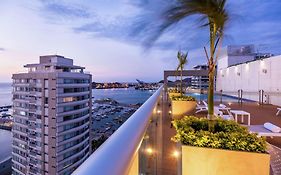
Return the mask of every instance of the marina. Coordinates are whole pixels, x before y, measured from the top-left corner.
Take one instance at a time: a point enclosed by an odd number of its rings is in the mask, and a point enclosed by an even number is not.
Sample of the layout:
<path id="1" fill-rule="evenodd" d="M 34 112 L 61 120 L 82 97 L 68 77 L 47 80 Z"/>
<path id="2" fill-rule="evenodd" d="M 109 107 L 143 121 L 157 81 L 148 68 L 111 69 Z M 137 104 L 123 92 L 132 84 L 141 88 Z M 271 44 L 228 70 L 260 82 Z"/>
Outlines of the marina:
<path id="1" fill-rule="evenodd" d="M 93 129 L 92 127 L 93 136 L 94 140 L 97 140 L 103 137 L 107 138 L 125 122 L 137 109 L 137 107 L 136 106 L 132 107 L 131 105 L 123 104 L 118 103 L 118 102 L 108 98 L 105 99 L 97 100 L 93 102 L 92 112 L 93 116 Z"/>

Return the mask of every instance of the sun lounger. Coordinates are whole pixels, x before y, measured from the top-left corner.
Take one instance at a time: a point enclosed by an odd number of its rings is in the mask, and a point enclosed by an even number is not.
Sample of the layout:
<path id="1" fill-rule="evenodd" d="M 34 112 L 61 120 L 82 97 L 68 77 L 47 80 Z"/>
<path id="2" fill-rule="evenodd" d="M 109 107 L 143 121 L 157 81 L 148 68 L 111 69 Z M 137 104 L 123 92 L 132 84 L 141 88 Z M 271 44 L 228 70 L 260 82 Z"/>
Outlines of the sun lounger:
<path id="1" fill-rule="evenodd" d="M 214 114 L 218 117 L 220 117 L 226 120 L 232 120 L 234 119 L 231 113 L 229 112 L 230 108 L 227 108 L 225 105 L 221 104 L 218 106 L 214 106 Z M 207 105 L 206 101 L 202 101 L 204 105 L 200 105 L 197 103 L 196 111 L 197 110 L 195 113 L 204 112 L 208 111 L 208 103 Z"/>
<path id="2" fill-rule="evenodd" d="M 266 126 L 262 125 L 249 125 L 251 126 L 247 126 L 249 130 L 249 132 L 253 133 L 257 133 L 260 136 L 277 137 L 281 137 L 281 132 L 273 132 L 270 130 L 264 127 Z"/>
<path id="3" fill-rule="evenodd" d="M 276 116 L 278 116 L 281 111 L 281 108 L 277 108 L 277 111 Z"/>
<path id="4" fill-rule="evenodd" d="M 232 114 L 230 113 L 228 107 L 227 109 L 226 107 L 224 111 L 221 110 L 224 109 L 225 108 L 222 108 L 215 106 L 214 109 L 214 113 L 216 116 L 221 118 L 225 120 L 234 120 L 234 118 Z"/>
<path id="5" fill-rule="evenodd" d="M 196 108 L 197 111 L 195 113 L 203 112 L 204 110 L 204 112 L 207 111 L 208 111 L 208 104 L 204 101 L 203 100 L 203 105 L 201 105 L 197 103 L 197 107 Z"/>

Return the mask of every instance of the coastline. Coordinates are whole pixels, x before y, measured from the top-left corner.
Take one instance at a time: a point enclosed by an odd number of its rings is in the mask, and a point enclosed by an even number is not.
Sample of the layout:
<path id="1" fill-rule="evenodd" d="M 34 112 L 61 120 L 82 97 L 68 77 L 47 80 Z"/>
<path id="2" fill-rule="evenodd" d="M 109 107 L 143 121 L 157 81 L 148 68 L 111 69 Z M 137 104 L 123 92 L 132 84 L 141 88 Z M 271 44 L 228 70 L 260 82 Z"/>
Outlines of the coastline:
<path id="1" fill-rule="evenodd" d="M 12 127 L 10 126 L 0 125 L 0 129 L 10 131 L 12 130 Z"/>

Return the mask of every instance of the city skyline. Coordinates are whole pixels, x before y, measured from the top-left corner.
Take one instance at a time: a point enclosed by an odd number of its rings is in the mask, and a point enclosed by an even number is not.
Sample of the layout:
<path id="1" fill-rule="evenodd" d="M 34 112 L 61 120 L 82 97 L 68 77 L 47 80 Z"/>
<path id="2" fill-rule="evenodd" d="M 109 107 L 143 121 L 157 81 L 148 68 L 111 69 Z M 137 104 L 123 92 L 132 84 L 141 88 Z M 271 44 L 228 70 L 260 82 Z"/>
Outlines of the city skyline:
<path id="1" fill-rule="evenodd" d="M 163 70 L 176 68 L 177 63 L 176 54 L 178 49 L 189 50 L 190 63 L 187 68 L 206 62 L 203 50 L 203 46 L 207 43 L 208 37 L 200 30 L 195 30 L 196 26 L 191 22 L 189 30 L 181 24 L 172 28 L 149 50 L 144 50 L 142 37 L 146 33 L 136 34 L 136 23 L 140 21 L 153 27 L 152 19 L 156 20 L 160 12 L 170 0 L 162 1 L 157 0 L 151 1 L 140 1 L 119 0 L 112 2 L 108 0 L 104 1 L 98 0 L 93 2 L 87 1 L 29 1 L 21 2 L 12 0 L 0 2 L 0 21 L 2 25 L 0 29 L 0 58 L 1 62 L 0 77 L 0 82 L 11 82 L 12 73 L 23 71 L 22 64 L 37 62 L 38 56 L 54 54 L 63 55 L 74 59 L 74 63 L 83 66 L 93 74 L 93 81 L 101 82 L 106 81 L 133 81 L 137 78 L 146 81 L 157 81 L 162 79 Z M 268 51 L 276 54 L 280 53 L 277 46 L 281 44 L 281 32 L 279 32 L 281 15 L 278 11 L 281 6 L 281 2 L 275 0 L 263 2 L 257 0 L 249 2 L 250 1 L 229 1 L 236 18 L 231 24 L 226 34 L 232 33 L 225 38 L 224 46 L 228 44 L 257 44 L 261 51 Z M 179 37 L 184 32 L 180 30 L 184 30 L 186 38 L 183 42 Z"/>

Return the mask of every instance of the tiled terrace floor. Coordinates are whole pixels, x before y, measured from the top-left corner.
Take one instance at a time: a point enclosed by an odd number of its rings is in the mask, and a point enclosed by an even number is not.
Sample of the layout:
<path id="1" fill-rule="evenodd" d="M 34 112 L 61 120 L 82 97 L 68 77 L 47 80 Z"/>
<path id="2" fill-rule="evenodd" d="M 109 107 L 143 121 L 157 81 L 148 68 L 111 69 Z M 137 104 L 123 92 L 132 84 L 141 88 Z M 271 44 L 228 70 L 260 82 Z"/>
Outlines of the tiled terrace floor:
<path id="1" fill-rule="evenodd" d="M 166 100 L 162 103 L 163 111 L 162 117 L 163 131 L 163 154 L 161 172 L 162 170 L 162 175 L 177 175 L 177 166 L 178 160 L 172 156 L 172 152 L 177 149 L 176 143 L 172 142 L 171 139 L 172 136 L 175 135 L 175 131 L 172 127 L 171 129 L 170 126 L 171 117 L 169 113 L 169 104 Z M 269 105 L 259 105 L 256 103 L 245 103 L 241 104 L 235 103 L 228 104 L 224 104 L 233 109 L 237 109 L 246 111 L 251 114 L 251 125 L 261 125 L 266 122 L 270 122 L 281 127 L 281 115 L 276 116 L 277 109 L 276 111 L 277 106 Z M 268 142 L 276 146 L 277 147 L 281 148 L 281 139 L 279 136 L 274 138 L 266 138 Z M 274 148 L 271 153 L 278 154 L 281 158 L 281 150 Z M 195 115 L 199 117 L 206 116 L 207 113 L 201 113 Z M 281 174 L 281 170 L 279 171 L 275 171 L 274 175 L 278 175 Z M 276 166 L 278 169 L 281 162 L 276 160 L 278 164 Z M 271 172 L 272 175 L 274 174 Z"/>
<path id="2" fill-rule="evenodd" d="M 277 109 L 277 106 L 271 105 L 259 105 L 256 103 L 244 103 L 240 104 L 236 103 L 231 103 L 233 104 L 224 104 L 226 105 L 232 109 L 237 109 L 246 111 L 250 113 L 251 115 L 251 125 L 262 125 L 266 122 L 269 122 L 281 127 L 281 114 L 278 116 L 276 116 Z M 281 137 L 277 137 L 273 138 L 268 137 L 267 140 L 270 143 L 280 148 L 281 148 Z"/>

